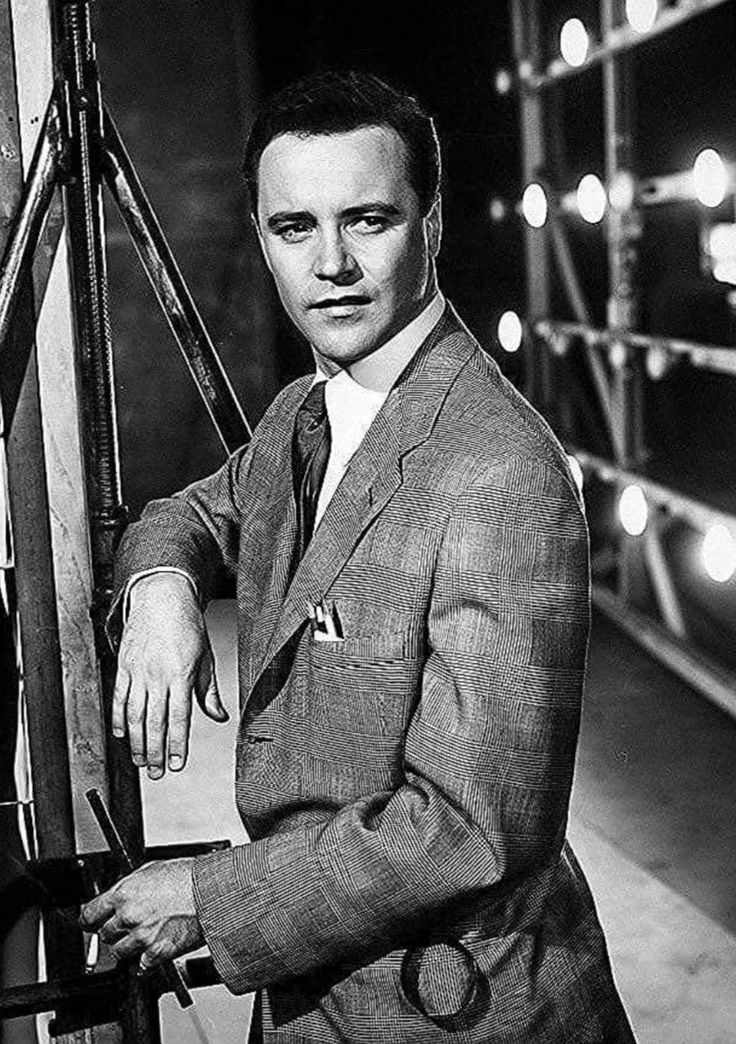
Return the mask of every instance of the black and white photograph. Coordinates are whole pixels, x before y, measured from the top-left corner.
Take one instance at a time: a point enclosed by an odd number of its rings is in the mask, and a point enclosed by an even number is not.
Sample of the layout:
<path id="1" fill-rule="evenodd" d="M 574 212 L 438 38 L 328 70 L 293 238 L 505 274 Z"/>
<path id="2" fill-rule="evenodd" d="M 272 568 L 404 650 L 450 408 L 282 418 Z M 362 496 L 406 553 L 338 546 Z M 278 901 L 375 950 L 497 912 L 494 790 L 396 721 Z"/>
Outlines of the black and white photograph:
<path id="1" fill-rule="evenodd" d="M 733 0 L 382 0 L 356 6 L 317 0 L 0 0 L 0 1044 L 736 1044 L 736 5 Z"/>

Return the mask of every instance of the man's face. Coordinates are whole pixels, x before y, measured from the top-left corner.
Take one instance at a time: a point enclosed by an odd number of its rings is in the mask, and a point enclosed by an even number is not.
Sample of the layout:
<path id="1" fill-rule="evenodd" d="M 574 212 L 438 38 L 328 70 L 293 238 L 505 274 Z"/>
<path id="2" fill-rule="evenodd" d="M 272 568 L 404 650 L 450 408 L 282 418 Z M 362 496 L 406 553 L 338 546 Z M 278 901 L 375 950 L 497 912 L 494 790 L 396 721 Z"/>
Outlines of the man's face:
<path id="1" fill-rule="evenodd" d="M 439 248 L 441 225 L 438 203 L 426 217 L 422 217 L 418 199 L 407 177 L 406 145 L 392 128 L 372 126 L 348 132 L 302 138 L 287 133 L 272 140 L 264 151 L 259 164 L 257 226 L 266 261 L 274 277 L 282 303 L 296 326 L 316 350 L 330 373 L 375 351 L 419 313 L 435 291 L 434 258 Z"/>

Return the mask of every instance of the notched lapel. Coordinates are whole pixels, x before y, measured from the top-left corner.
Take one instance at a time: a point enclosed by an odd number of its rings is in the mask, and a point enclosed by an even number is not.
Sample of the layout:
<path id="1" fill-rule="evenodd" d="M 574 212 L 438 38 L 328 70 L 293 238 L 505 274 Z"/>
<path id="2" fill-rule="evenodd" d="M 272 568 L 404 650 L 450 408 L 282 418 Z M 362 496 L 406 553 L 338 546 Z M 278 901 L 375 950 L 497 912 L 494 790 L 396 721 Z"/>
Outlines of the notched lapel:
<path id="1" fill-rule="evenodd" d="M 254 675 L 252 689 L 265 669 L 307 617 L 307 602 L 319 600 L 332 585 L 367 528 L 386 506 L 402 483 L 402 458 L 430 435 L 436 417 L 453 382 L 477 346 L 449 305 L 443 318 L 409 364 L 380 410 L 350 463 L 318 526 L 293 579 L 275 624 L 271 638 L 265 645 L 265 654 Z M 279 594 L 278 586 L 271 586 L 265 607 L 270 618 Z M 289 534 L 288 526 L 281 532 L 293 542 L 296 532 Z"/>

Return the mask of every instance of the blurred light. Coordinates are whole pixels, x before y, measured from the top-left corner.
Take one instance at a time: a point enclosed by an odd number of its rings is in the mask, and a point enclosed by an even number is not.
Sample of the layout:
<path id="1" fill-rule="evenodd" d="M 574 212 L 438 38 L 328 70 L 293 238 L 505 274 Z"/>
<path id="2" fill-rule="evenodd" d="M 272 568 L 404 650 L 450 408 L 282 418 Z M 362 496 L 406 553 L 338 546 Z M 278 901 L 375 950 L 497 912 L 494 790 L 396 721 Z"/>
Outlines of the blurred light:
<path id="1" fill-rule="evenodd" d="M 610 345 L 608 354 L 611 366 L 616 370 L 622 370 L 627 360 L 627 348 L 625 343 L 621 341 L 615 341 Z"/>
<path id="2" fill-rule="evenodd" d="M 713 149 L 706 149 L 699 154 L 694 162 L 693 175 L 695 193 L 699 201 L 704 205 L 711 208 L 719 205 L 725 197 L 728 186 L 728 174 L 722 159 L 717 151 Z"/>
<path id="3" fill-rule="evenodd" d="M 518 77 L 523 82 L 529 81 L 532 77 L 534 70 L 531 60 L 525 59 L 518 63 Z"/>
<path id="4" fill-rule="evenodd" d="M 736 224 L 720 223 L 711 227 L 709 234 L 709 250 L 714 261 L 736 258 Z"/>
<path id="5" fill-rule="evenodd" d="M 505 202 L 497 197 L 490 200 L 489 211 L 490 219 L 496 223 L 503 221 L 507 214 L 507 208 Z"/>
<path id="6" fill-rule="evenodd" d="M 736 541 L 725 525 L 718 524 L 711 527 L 707 532 L 704 538 L 702 548 L 702 560 L 707 573 L 714 581 L 722 583 L 728 581 L 736 571 Z"/>
<path id="7" fill-rule="evenodd" d="M 496 72 L 495 79 L 495 89 L 498 94 L 502 96 L 509 94 L 513 86 L 513 79 L 511 73 L 506 69 L 500 69 Z"/>
<path id="8" fill-rule="evenodd" d="M 604 188 L 599 178 L 593 174 L 587 174 L 581 180 L 577 189 L 577 204 L 581 215 L 585 221 L 594 224 L 600 222 L 604 216 L 607 202 Z"/>
<path id="9" fill-rule="evenodd" d="M 646 528 L 648 518 L 648 506 L 642 489 L 637 485 L 630 485 L 625 488 L 621 495 L 618 506 L 620 522 L 626 533 L 632 536 L 641 536 Z"/>
<path id="10" fill-rule="evenodd" d="M 720 282 L 729 284 L 736 285 L 736 259 L 729 259 L 722 261 L 716 262 L 713 268 L 713 275 L 716 280 Z"/>
<path id="11" fill-rule="evenodd" d="M 670 354 L 666 348 L 662 345 L 653 345 L 647 351 L 645 364 L 647 373 L 650 378 L 655 381 L 661 380 L 671 368 L 672 364 L 672 359 Z"/>
<path id="12" fill-rule="evenodd" d="M 721 223 L 713 225 L 709 232 L 707 250 L 711 269 L 715 279 L 722 282 L 736 285 L 736 224 Z"/>
<path id="13" fill-rule="evenodd" d="M 658 4 L 657 0 L 626 0 L 626 15 L 630 25 L 636 32 L 645 33 L 649 31 L 655 23 L 658 12 Z"/>
<path id="14" fill-rule="evenodd" d="M 630 172 L 622 170 L 617 173 L 614 177 L 609 192 L 609 200 L 612 207 L 615 211 L 622 213 L 627 211 L 632 207 L 635 196 L 635 183 L 633 177 Z"/>
<path id="15" fill-rule="evenodd" d="M 554 331 L 549 338 L 548 342 L 551 350 L 554 355 L 560 358 L 564 357 L 568 352 L 570 344 L 569 338 L 563 333 L 559 331 Z"/>
<path id="16" fill-rule="evenodd" d="M 582 21 L 576 17 L 565 22 L 562 28 L 560 36 L 560 50 L 562 57 L 567 64 L 573 67 L 578 67 L 584 64 L 587 57 L 590 42 L 588 34 Z"/>
<path id="17" fill-rule="evenodd" d="M 584 475 L 583 470 L 577 458 L 572 454 L 568 454 L 568 462 L 576 485 L 581 493 L 583 492 L 584 480 Z"/>
<path id="18" fill-rule="evenodd" d="M 501 346 L 506 352 L 512 353 L 518 351 L 522 343 L 523 337 L 523 327 L 520 319 L 517 313 L 513 311 L 507 311 L 501 316 L 498 326 L 498 339 Z"/>
<path id="19" fill-rule="evenodd" d="M 542 228 L 547 220 L 548 208 L 546 195 L 542 186 L 537 183 L 531 183 L 525 190 L 522 200 L 522 212 L 529 225 L 535 228 Z"/>

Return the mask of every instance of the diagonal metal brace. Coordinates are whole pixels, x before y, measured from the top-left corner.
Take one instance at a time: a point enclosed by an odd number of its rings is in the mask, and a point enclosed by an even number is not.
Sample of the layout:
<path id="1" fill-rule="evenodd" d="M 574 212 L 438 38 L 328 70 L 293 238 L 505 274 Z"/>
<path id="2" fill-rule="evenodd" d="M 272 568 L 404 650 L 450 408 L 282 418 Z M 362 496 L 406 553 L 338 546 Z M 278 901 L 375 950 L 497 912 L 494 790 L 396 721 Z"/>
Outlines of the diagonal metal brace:
<path id="1" fill-rule="evenodd" d="M 50 100 L 25 183 L 11 235 L 7 243 L 0 270 L 0 364 L 2 364 L 7 339 L 18 300 L 23 277 L 28 273 L 37 247 L 63 162 L 65 151 L 59 106 L 53 94 Z"/>

